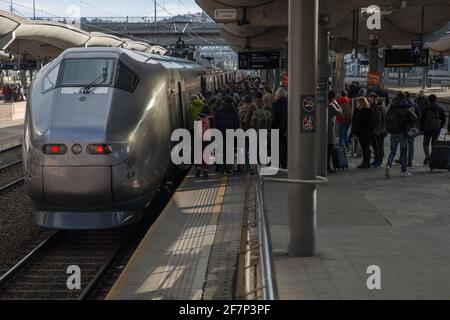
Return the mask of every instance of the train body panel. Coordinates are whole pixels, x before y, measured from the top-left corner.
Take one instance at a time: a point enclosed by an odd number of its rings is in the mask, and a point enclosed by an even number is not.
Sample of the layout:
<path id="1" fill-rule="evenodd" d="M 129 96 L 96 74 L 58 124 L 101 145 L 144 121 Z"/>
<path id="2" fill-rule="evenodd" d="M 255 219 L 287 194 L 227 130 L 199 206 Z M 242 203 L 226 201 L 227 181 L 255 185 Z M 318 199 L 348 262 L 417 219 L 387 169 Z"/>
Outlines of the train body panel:
<path id="1" fill-rule="evenodd" d="M 25 136 L 23 148 L 26 192 L 37 208 L 36 221 L 40 226 L 67 229 L 92 229 L 118 227 L 138 221 L 160 186 L 170 167 L 171 137 L 173 130 L 186 126 L 186 108 L 191 94 L 209 89 L 203 84 L 211 81 L 210 71 L 197 64 L 179 59 L 143 54 L 117 48 L 82 48 L 67 50 L 43 69 L 34 80 L 28 104 L 25 123 Z M 96 78 L 100 82 L 90 87 L 89 81 Z"/>

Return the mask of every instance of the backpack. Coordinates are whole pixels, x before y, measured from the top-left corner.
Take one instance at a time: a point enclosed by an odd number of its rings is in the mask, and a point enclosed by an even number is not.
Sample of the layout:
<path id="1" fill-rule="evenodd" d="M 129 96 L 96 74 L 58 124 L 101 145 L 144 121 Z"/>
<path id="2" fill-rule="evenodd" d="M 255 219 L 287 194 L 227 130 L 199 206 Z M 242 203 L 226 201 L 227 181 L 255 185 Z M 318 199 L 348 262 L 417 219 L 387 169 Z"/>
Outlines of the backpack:
<path id="1" fill-rule="evenodd" d="M 238 112 L 239 116 L 239 122 L 242 129 L 245 130 L 249 129 L 250 125 L 249 116 L 250 111 L 249 108 L 241 107 Z"/>
<path id="2" fill-rule="evenodd" d="M 341 104 L 342 112 L 342 117 L 345 122 L 350 122 L 352 118 L 353 109 L 352 107 L 352 103 L 350 102 L 346 102 Z"/>
<path id="3" fill-rule="evenodd" d="M 272 116 L 271 112 L 265 109 L 261 108 L 256 110 L 255 110 L 252 116 L 250 123 L 252 128 L 256 130 L 265 129 L 270 129 L 272 124 Z"/>
<path id="4" fill-rule="evenodd" d="M 425 121 L 424 126 L 425 131 L 432 132 L 436 132 L 440 130 L 441 128 L 440 124 L 441 124 L 440 120 L 439 109 L 435 108 L 437 109 L 435 110 L 428 109 L 427 112 Z"/>

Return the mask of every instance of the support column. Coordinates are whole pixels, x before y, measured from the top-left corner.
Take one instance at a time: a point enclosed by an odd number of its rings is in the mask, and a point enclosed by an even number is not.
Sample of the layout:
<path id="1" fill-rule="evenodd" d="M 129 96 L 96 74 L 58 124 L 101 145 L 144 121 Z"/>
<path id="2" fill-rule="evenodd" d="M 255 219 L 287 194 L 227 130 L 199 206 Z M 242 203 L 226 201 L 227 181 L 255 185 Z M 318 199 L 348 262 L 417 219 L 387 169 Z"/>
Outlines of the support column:
<path id="1" fill-rule="evenodd" d="M 328 82 L 330 74 L 329 54 L 328 53 L 329 43 L 328 30 L 321 29 L 320 27 L 318 35 L 318 66 L 317 89 L 318 87 L 317 96 L 317 123 L 316 142 L 317 150 L 316 148 L 317 156 L 317 174 L 320 176 L 327 177 L 327 164 L 328 142 Z"/>
<path id="2" fill-rule="evenodd" d="M 379 62 L 378 53 L 378 48 L 376 47 L 371 47 L 370 50 L 370 61 L 369 70 L 371 72 L 376 72 L 379 70 L 378 67 L 378 60 Z"/>
<path id="3" fill-rule="evenodd" d="M 290 179 L 299 180 L 315 180 L 316 176 L 315 145 L 315 132 L 303 126 L 303 120 L 310 119 L 311 114 L 303 111 L 304 101 L 306 106 L 312 106 L 308 102 L 315 101 L 316 87 L 317 43 L 318 13 L 318 0 L 289 0 L 289 125 L 288 140 L 289 144 L 288 167 Z M 315 256 L 316 203 L 316 186 L 304 184 L 290 184 L 288 194 L 289 228 L 289 239 L 288 252 L 290 256 Z M 313 110 L 316 103 L 312 103 Z"/>

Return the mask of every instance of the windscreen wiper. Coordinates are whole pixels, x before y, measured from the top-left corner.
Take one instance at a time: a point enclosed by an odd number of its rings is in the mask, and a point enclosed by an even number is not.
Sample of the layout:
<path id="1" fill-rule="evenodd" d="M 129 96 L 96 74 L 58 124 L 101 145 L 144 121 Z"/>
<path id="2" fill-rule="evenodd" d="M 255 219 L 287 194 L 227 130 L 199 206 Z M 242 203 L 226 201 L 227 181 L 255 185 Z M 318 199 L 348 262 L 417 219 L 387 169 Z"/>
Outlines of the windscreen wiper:
<path id="1" fill-rule="evenodd" d="M 97 77 L 89 84 L 85 87 L 79 91 L 85 94 L 89 93 L 89 90 L 97 84 L 100 80 L 104 81 L 105 75 L 105 73 L 103 73 Z"/>
<path id="2" fill-rule="evenodd" d="M 80 91 L 81 92 L 85 94 L 89 93 L 89 90 L 99 83 L 100 80 L 105 81 L 107 76 L 107 73 L 109 62 L 106 62 L 105 66 L 103 69 L 103 70 L 102 74 L 97 77 L 89 84 Z"/>

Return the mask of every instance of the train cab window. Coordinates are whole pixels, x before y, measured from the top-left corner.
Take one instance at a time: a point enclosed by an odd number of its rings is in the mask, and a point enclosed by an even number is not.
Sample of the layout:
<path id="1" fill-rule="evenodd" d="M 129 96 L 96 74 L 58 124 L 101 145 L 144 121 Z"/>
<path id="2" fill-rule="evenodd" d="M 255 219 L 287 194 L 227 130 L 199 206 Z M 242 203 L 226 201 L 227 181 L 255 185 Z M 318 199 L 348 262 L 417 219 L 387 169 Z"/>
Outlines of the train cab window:
<path id="1" fill-rule="evenodd" d="M 116 87 L 130 92 L 134 92 L 139 82 L 139 77 L 129 68 L 124 64 L 121 62 L 119 62 L 118 67 L 118 69 L 116 81 Z"/>
<path id="2" fill-rule="evenodd" d="M 58 75 L 60 67 L 60 64 L 59 64 L 51 70 L 44 78 L 43 83 L 43 91 L 44 93 L 49 91 L 55 88 L 56 86 Z"/>
<path id="3" fill-rule="evenodd" d="M 112 80 L 114 68 L 114 60 L 110 59 L 69 59 L 63 61 L 62 73 L 60 77 L 60 86 L 85 86 L 95 82 L 95 86 L 108 86 L 112 85 Z"/>

